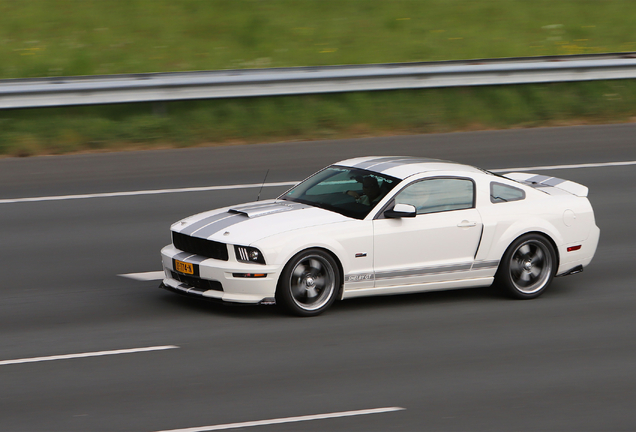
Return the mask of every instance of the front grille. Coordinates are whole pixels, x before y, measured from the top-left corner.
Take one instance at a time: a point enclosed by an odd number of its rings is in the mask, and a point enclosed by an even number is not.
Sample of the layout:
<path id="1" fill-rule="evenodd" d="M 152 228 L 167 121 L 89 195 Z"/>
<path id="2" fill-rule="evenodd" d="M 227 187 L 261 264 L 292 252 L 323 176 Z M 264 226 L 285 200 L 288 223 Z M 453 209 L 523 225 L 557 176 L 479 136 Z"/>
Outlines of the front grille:
<path id="1" fill-rule="evenodd" d="M 222 292 L 223 290 L 221 282 L 217 281 L 209 280 L 191 276 L 184 275 L 173 271 L 171 271 L 172 278 L 188 285 L 198 291 L 202 291 L 213 290 Z"/>
<path id="2" fill-rule="evenodd" d="M 174 247 L 182 251 L 224 261 L 228 261 L 228 253 L 227 244 L 190 236 L 175 232 L 172 232 L 172 238 Z"/>

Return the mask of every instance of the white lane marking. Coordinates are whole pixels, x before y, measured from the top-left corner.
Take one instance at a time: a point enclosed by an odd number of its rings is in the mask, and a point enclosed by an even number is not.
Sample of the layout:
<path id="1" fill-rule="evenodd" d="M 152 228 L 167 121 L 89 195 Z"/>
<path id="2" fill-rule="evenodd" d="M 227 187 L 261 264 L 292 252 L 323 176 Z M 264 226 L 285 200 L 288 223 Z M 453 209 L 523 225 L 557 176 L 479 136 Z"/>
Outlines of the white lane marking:
<path id="1" fill-rule="evenodd" d="M 152 271 L 150 272 L 133 273 L 125 274 L 119 274 L 119 276 L 136 280 L 140 281 L 144 281 L 163 280 L 166 274 L 162 271 Z"/>
<path id="2" fill-rule="evenodd" d="M 90 194 L 51 196 L 8 199 L 0 199 L 0 204 L 5 204 L 25 202 L 57 201 L 64 200 L 115 197 L 147 195 L 177 193 L 243 189 L 261 187 L 272 187 L 293 186 L 299 182 L 296 181 L 292 182 L 282 182 L 259 184 L 245 184 L 218 186 L 184 188 L 119 192 Z M 636 161 L 625 161 L 623 162 L 591 163 L 585 164 L 543 166 L 493 169 L 492 172 L 502 172 L 523 171 L 544 170 L 567 169 L 623 166 L 636 165 Z"/>
<path id="3" fill-rule="evenodd" d="M 270 187 L 293 186 L 299 182 L 275 182 L 277 183 L 255 184 L 249 184 L 214 186 L 184 188 L 170 189 L 148 190 L 121 192 L 73 195 L 51 196 L 22 198 L 10 199 L 0 199 L 0 204 L 5 204 L 23 202 L 58 201 L 63 200 L 114 197 L 147 195 L 192 192 L 196 192 L 241 189 L 261 187 Z"/>
<path id="4" fill-rule="evenodd" d="M 201 432 L 241 428 L 248 427 L 261 426 L 297 422 L 356 416 L 383 413 L 405 410 L 405 408 L 397 407 L 380 408 L 341 412 L 293 417 L 281 418 L 247 422 L 215 425 L 158 431 L 156 432 Z"/>
<path id="5" fill-rule="evenodd" d="M 92 357 L 112 355 L 136 353 L 174 349 L 179 348 L 178 346 L 172 345 L 165 346 L 158 346 L 116 350 L 92 352 L 72 354 L 30 358 L 6 360 L 0 361 L 0 366 L 4 365 L 28 363 L 47 361 L 69 359 Z"/>
<path id="6" fill-rule="evenodd" d="M 494 169 L 488 171 L 495 172 L 505 172 L 522 171 L 545 170 L 568 169 L 589 168 L 604 167 L 621 166 L 625 166 L 636 165 L 636 161 L 626 161 L 622 162 L 594 163 L 567 165 L 541 166 L 516 168 Z"/>

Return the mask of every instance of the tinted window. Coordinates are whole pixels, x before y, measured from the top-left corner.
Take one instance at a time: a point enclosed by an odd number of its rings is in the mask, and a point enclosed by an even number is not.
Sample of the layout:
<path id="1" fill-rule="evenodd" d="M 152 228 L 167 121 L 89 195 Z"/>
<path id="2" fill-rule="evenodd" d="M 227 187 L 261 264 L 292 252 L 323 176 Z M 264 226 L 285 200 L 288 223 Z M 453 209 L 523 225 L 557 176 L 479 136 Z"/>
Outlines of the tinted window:
<path id="1" fill-rule="evenodd" d="M 515 187 L 499 183 L 492 182 L 490 186 L 490 199 L 492 203 L 510 202 L 511 201 L 523 200 L 525 197 L 525 191 Z"/>
<path id="2" fill-rule="evenodd" d="M 278 199 L 298 202 L 322 208 L 339 213 L 352 218 L 363 219 L 371 210 L 400 180 L 392 177 L 365 170 L 348 167 L 332 166 L 321 171 L 299 184 Z"/>
<path id="3" fill-rule="evenodd" d="M 409 204 L 415 206 L 418 214 L 430 213 L 471 208 L 474 206 L 474 186 L 472 181 L 465 179 L 441 178 L 437 179 L 430 179 L 421 181 L 408 186 L 396 196 L 395 203 Z"/>

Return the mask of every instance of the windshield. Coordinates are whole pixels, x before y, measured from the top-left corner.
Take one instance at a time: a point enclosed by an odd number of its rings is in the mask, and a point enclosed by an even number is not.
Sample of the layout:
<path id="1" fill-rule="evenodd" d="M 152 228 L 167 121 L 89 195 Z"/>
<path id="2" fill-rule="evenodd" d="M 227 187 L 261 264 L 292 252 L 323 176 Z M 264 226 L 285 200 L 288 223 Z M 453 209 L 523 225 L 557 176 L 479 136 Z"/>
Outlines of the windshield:
<path id="1" fill-rule="evenodd" d="M 306 204 L 322 208 L 339 213 L 348 217 L 359 219 L 364 219 L 376 205 L 400 180 L 396 178 L 365 170 L 347 167 L 331 166 L 321 171 L 299 184 L 278 199 L 287 200 Z"/>

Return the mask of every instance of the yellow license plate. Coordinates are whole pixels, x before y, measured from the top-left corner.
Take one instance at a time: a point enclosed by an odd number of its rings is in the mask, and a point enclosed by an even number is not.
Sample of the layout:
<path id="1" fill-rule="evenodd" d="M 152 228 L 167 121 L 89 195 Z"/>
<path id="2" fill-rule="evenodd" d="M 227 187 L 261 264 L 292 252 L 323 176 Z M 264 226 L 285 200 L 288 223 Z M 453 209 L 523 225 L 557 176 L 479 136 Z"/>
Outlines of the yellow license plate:
<path id="1" fill-rule="evenodd" d="M 175 269 L 176 271 L 181 273 L 193 275 L 194 273 L 194 265 L 190 263 L 183 262 L 178 260 L 175 260 Z"/>

